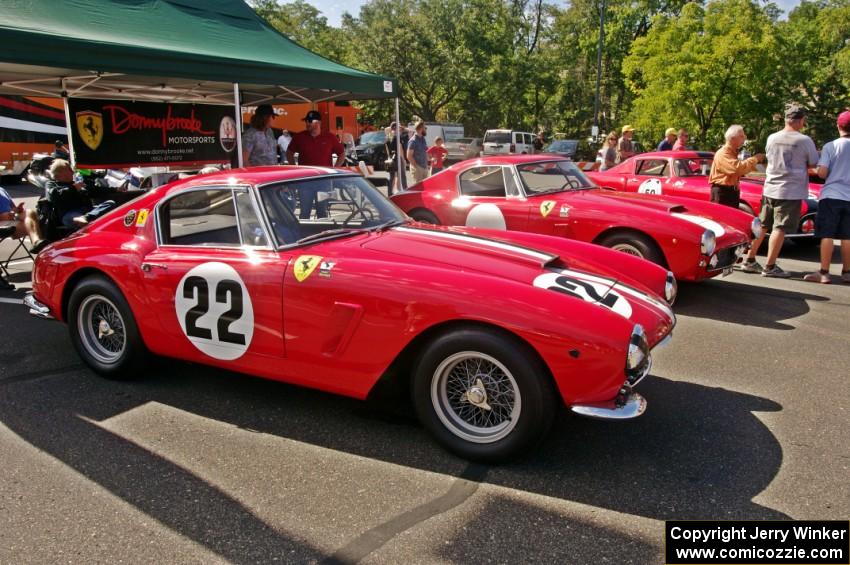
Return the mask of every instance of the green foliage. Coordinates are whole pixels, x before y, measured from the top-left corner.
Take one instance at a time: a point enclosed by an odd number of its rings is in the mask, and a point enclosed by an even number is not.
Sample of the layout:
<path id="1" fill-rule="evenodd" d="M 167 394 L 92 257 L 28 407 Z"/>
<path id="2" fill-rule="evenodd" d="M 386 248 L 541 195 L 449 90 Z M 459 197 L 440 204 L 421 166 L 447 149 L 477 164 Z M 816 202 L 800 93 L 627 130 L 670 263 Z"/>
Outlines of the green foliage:
<path id="1" fill-rule="evenodd" d="M 819 144 L 833 138 L 835 113 L 850 104 L 850 0 L 806 0 L 782 22 L 777 6 L 752 0 L 712 0 L 707 3 L 682 0 L 604 0 L 605 39 L 602 56 L 600 123 L 603 132 L 632 122 L 644 147 L 654 146 L 667 127 L 688 127 L 697 146 L 713 149 L 721 143 L 723 131 L 732 123 L 741 123 L 757 145 L 780 126 L 784 103 L 797 100 L 811 108 L 810 132 Z M 402 116 L 463 122 L 470 134 L 501 126 L 563 133 L 572 138 L 586 138 L 593 120 L 599 18 L 603 0 L 573 0 L 563 7 L 540 0 L 369 0 L 356 15 L 344 14 L 340 28 L 332 27 L 318 10 L 303 0 L 280 4 L 273 0 L 250 0 L 256 11 L 284 34 L 313 51 L 353 67 L 396 77 L 399 81 Z M 394 117 L 392 101 L 362 102 L 366 119 L 384 126 Z"/>

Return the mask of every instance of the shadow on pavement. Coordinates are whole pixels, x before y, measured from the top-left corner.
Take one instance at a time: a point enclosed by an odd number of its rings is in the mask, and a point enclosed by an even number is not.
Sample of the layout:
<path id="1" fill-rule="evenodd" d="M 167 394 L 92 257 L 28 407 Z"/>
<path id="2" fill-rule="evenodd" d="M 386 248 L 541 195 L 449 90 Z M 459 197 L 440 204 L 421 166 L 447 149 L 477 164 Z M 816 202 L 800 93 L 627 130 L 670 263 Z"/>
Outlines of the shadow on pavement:
<path id="1" fill-rule="evenodd" d="M 470 466 L 440 449 L 418 424 L 365 410 L 362 402 L 218 370 L 168 361 L 153 365 L 150 378 L 128 384 L 103 381 L 87 372 L 32 382 L 0 383 L 0 421 L 25 440 L 174 530 L 234 561 L 268 561 L 272 551 L 288 550 L 305 559 L 321 558 L 315 548 L 290 538 L 260 520 L 237 500 L 184 469 L 150 451 L 92 424 L 152 402 L 243 428 L 343 452 L 465 479 Z M 788 516 L 751 502 L 775 477 L 783 460 L 780 444 L 753 412 L 782 410 L 771 400 L 727 390 L 650 377 L 640 387 L 651 403 L 648 412 L 638 420 L 622 423 L 590 421 L 562 413 L 546 442 L 525 460 L 487 469 L 470 479 L 655 519 L 782 519 Z M 576 531 L 604 537 L 616 535 L 579 524 Z"/>
<path id="2" fill-rule="evenodd" d="M 715 279 L 697 284 L 682 283 L 674 308 L 676 314 L 720 321 L 742 325 L 762 327 L 768 329 L 791 330 L 795 327 L 781 321 L 799 317 L 809 312 L 808 301 L 830 301 L 826 297 L 794 291 L 747 284 L 726 280 Z M 742 275 L 752 277 L 762 280 L 759 275 Z"/>

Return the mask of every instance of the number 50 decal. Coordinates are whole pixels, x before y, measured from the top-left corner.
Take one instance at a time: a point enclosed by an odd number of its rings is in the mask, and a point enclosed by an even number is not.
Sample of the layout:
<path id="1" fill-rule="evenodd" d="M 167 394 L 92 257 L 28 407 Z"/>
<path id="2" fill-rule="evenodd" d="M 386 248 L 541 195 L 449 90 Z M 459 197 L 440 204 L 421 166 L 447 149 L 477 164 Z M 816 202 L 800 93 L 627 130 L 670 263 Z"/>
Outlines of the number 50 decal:
<path id="1" fill-rule="evenodd" d="M 208 262 L 197 266 L 187 272 L 178 285 L 175 295 L 176 314 L 182 330 L 192 344 L 205 354 L 220 360 L 233 360 L 242 356 L 249 347 L 253 335 L 254 319 L 251 299 L 246 287 L 237 271 L 229 265 L 218 262 Z"/>

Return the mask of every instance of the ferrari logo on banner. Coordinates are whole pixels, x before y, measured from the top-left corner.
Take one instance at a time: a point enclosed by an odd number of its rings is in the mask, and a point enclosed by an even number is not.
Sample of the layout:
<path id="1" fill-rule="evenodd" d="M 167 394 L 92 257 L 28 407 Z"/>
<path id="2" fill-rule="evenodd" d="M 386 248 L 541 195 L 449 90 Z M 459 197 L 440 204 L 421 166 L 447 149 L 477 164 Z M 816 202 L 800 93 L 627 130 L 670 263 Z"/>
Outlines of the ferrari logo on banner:
<path id="1" fill-rule="evenodd" d="M 93 111 L 81 111 L 76 113 L 76 122 L 78 133 L 84 144 L 93 151 L 99 147 L 103 138 L 103 121 L 101 113 Z"/>
<path id="2" fill-rule="evenodd" d="M 542 202 L 540 206 L 540 212 L 543 218 L 547 217 L 552 210 L 556 202 L 551 200 L 547 200 Z"/>
<path id="3" fill-rule="evenodd" d="M 295 260 L 294 267 L 294 274 L 297 281 L 302 282 L 310 276 L 320 263 L 322 259 L 322 256 L 302 255 Z"/>

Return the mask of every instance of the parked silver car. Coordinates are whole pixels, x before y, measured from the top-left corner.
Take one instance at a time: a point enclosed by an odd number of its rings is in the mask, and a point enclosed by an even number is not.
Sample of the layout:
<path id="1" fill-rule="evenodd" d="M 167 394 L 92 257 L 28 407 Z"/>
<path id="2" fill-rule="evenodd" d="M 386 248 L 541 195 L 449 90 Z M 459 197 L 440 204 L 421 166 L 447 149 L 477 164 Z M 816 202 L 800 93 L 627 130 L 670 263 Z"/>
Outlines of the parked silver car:
<path id="1" fill-rule="evenodd" d="M 482 142 L 481 138 L 461 138 L 450 141 L 446 141 L 444 145 L 448 152 L 446 162 L 456 162 L 480 156 L 482 149 Z"/>

